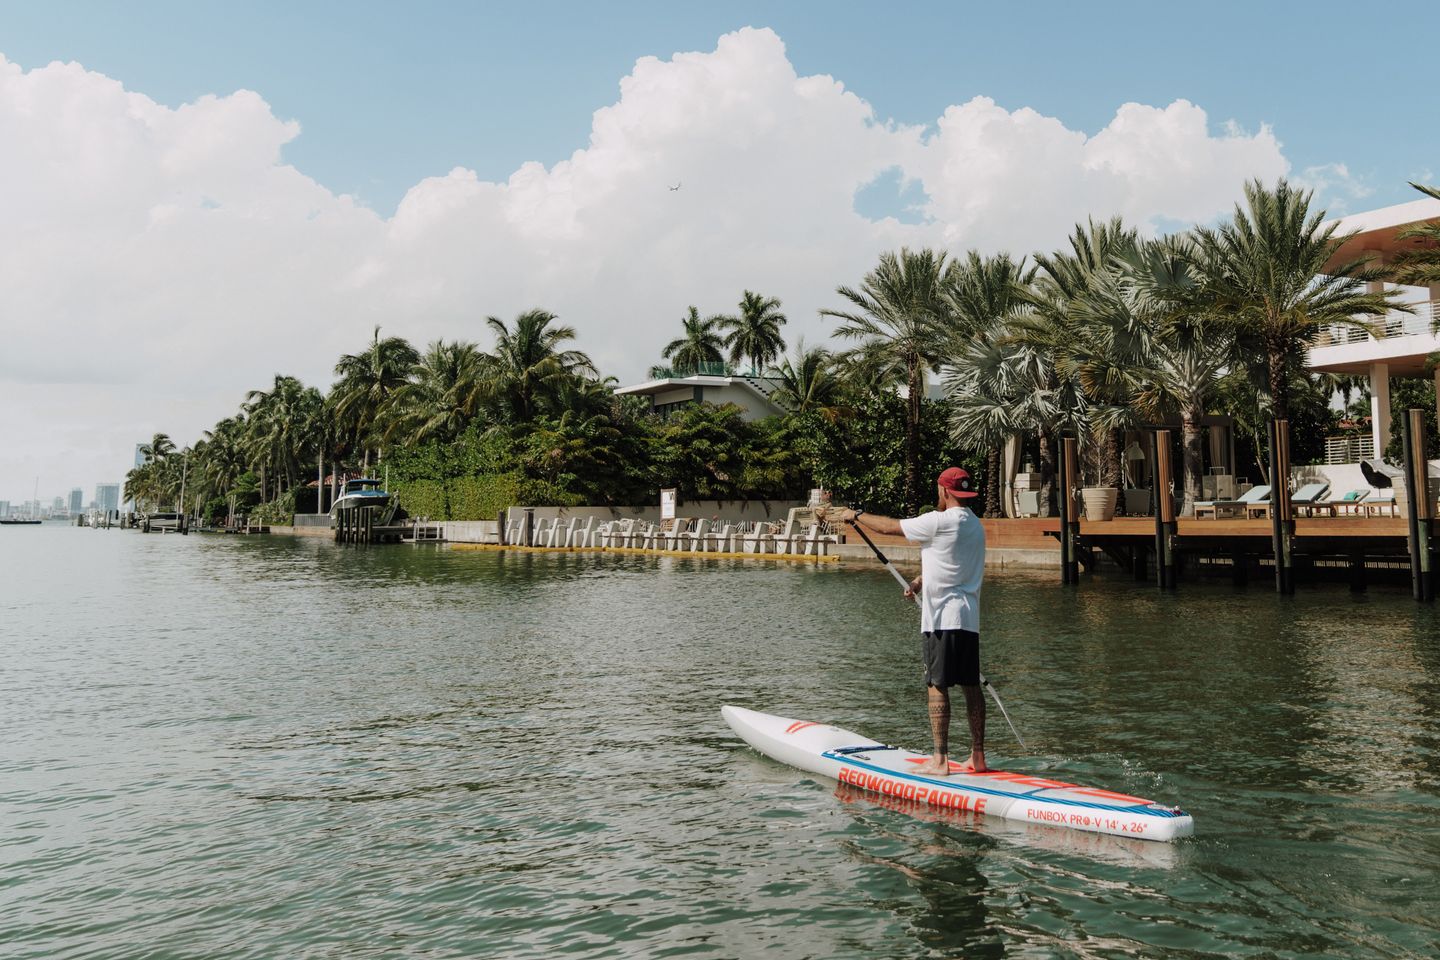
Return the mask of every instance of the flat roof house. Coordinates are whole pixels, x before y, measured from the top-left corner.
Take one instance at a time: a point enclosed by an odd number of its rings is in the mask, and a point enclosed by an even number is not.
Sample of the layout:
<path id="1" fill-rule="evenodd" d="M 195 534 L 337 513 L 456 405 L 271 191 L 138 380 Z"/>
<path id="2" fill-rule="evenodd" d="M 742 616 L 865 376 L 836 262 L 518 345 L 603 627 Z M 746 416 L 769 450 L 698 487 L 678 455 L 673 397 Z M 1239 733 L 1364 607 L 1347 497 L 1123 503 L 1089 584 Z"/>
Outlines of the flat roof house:
<path id="1" fill-rule="evenodd" d="M 1426 377 L 1426 358 L 1440 350 L 1440 336 L 1435 331 L 1436 320 L 1440 320 L 1440 283 L 1421 288 L 1375 282 L 1370 289 L 1396 288 L 1413 313 L 1394 311 L 1377 322 L 1377 336 L 1355 329 L 1335 327 L 1323 332 L 1311 350 L 1308 365 L 1311 370 L 1368 377 L 1371 395 L 1371 435 L 1360 459 L 1382 456 L 1390 434 L 1390 378 Z M 1340 233 L 1359 232 L 1338 251 L 1330 263 L 1339 263 L 1370 253 L 1378 266 L 1391 262 L 1396 253 L 1422 245 L 1419 239 L 1401 240 L 1397 235 L 1403 228 L 1420 223 L 1440 221 L 1440 200 L 1428 198 L 1344 217 L 1336 221 Z M 1437 388 L 1437 407 L 1440 407 L 1440 367 L 1433 372 Z"/>
<path id="2" fill-rule="evenodd" d="M 707 403 L 717 405 L 732 404 L 738 407 L 746 420 L 754 420 L 784 412 L 769 398 L 775 387 L 775 381 L 765 377 L 736 375 L 719 372 L 713 374 L 702 373 L 666 377 L 615 389 L 617 395 L 647 396 L 655 413 L 663 417 L 686 406 Z"/>

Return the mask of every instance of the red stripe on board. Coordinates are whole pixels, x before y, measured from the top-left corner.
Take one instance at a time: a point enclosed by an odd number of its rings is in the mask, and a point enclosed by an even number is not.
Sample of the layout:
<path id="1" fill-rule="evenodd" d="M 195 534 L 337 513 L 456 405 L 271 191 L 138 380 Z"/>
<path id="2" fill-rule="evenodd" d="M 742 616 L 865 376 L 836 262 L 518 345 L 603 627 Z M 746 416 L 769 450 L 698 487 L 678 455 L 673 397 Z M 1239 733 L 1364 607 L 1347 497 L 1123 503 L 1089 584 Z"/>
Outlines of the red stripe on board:
<path id="1" fill-rule="evenodd" d="M 807 728 L 818 725 L 818 722 L 804 721 L 796 721 L 786 728 L 786 734 L 792 734 Z"/>

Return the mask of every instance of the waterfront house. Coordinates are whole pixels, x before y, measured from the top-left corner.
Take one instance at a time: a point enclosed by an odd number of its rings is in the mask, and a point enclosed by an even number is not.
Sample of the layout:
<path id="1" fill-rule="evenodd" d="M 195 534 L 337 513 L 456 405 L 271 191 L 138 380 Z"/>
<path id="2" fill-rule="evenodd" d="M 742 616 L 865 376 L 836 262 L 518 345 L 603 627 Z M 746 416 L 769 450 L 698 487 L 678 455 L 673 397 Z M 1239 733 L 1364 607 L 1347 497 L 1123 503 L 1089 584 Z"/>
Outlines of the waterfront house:
<path id="1" fill-rule="evenodd" d="M 1402 300 L 1413 312 L 1393 311 L 1376 322 L 1374 335 L 1357 329 L 1336 327 L 1323 331 L 1310 352 L 1308 365 L 1311 370 L 1368 378 L 1371 397 L 1369 431 L 1347 444 L 1335 444 L 1326 464 L 1314 471 L 1327 477 L 1334 487 L 1348 489 L 1365 485 L 1358 461 L 1382 457 L 1391 434 L 1390 391 L 1391 379 L 1433 377 L 1437 387 L 1437 407 L 1440 407 L 1440 367 L 1427 373 L 1427 358 L 1440 351 L 1440 335 L 1434 331 L 1440 316 L 1440 283 L 1421 288 L 1375 282 L 1371 289 L 1398 288 Z M 1423 241 L 1398 237 L 1404 228 L 1428 222 L 1440 222 L 1440 200 L 1428 198 L 1344 217 L 1334 222 L 1340 233 L 1358 233 L 1338 250 L 1331 263 L 1340 263 L 1368 253 L 1380 267 L 1392 261 L 1396 253 Z"/>

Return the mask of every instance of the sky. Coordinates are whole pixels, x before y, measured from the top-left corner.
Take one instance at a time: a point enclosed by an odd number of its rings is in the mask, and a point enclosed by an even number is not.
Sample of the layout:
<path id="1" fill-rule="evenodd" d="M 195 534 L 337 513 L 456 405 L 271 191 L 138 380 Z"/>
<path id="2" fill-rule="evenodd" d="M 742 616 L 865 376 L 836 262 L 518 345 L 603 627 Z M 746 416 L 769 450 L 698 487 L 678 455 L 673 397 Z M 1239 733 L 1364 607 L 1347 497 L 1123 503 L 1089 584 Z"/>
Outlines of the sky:
<path id="1" fill-rule="evenodd" d="M 1249 178 L 1300 180 L 1337 214 L 1413 200 L 1407 181 L 1440 177 L 1440 135 L 1433 84 L 1406 81 L 1404 52 L 1377 60 L 1389 36 L 1434 35 L 1440 9 L 1418 6 L 1382 23 L 1337 3 L 1100 4 L 646 3 L 25 3 L 3 0 L 0 20 L 0 500 L 27 500 L 38 477 L 43 498 L 122 479 L 136 444 L 163 430 L 185 445 L 280 373 L 327 387 L 338 355 L 361 350 L 375 325 L 418 344 L 463 337 L 489 347 L 483 319 L 541 306 L 560 315 L 606 374 L 634 381 L 655 361 L 689 305 L 722 313 L 748 288 L 783 299 L 788 339 L 825 340 L 836 285 L 857 283 L 882 252 L 904 245 L 1025 253 L 1058 245 L 1076 220 L 1120 213 L 1150 234 L 1224 216 Z"/>

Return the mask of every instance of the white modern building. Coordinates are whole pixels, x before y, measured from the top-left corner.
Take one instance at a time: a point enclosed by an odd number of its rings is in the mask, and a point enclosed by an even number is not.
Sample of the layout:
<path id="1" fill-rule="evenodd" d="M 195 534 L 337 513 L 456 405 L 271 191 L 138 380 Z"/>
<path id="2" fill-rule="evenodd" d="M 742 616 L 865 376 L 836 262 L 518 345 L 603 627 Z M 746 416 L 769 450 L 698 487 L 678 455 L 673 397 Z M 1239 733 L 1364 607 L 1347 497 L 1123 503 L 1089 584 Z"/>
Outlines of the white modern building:
<path id="1" fill-rule="evenodd" d="M 765 377 L 722 374 L 695 374 L 666 377 L 616 389 L 615 394 L 647 397 L 655 414 L 665 416 L 686 406 L 708 403 L 716 405 L 734 404 L 748 421 L 782 413 L 782 409 L 769 398 L 776 386 L 775 381 Z"/>
<path id="2" fill-rule="evenodd" d="M 1390 435 L 1390 379 L 1434 376 L 1440 407 L 1440 367 L 1432 373 L 1426 372 L 1427 357 L 1440 351 L 1440 336 L 1434 331 L 1440 316 L 1440 283 L 1425 288 L 1400 286 L 1401 299 L 1413 312 L 1394 311 L 1376 323 L 1376 336 L 1357 329 L 1336 327 L 1324 332 L 1310 352 L 1309 366 L 1312 370 L 1368 377 L 1371 396 L 1371 433 L 1368 444 L 1362 443 L 1357 460 L 1382 456 Z M 1397 235 L 1404 227 L 1440 220 L 1440 200 L 1428 198 L 1349 216 L 1336 221 L 1340 233 L 1359 232 L 1338 250 L 1331 263 L 1340 263 L 1369 254 L 1377 265 L 1384 265 L 1403 249 L 1415 249 L 1422 241 L 1416 239 L 1402 240 Z M 1375 283 L 1371 289 L 1397 288 L 1393 284 Z"/>

